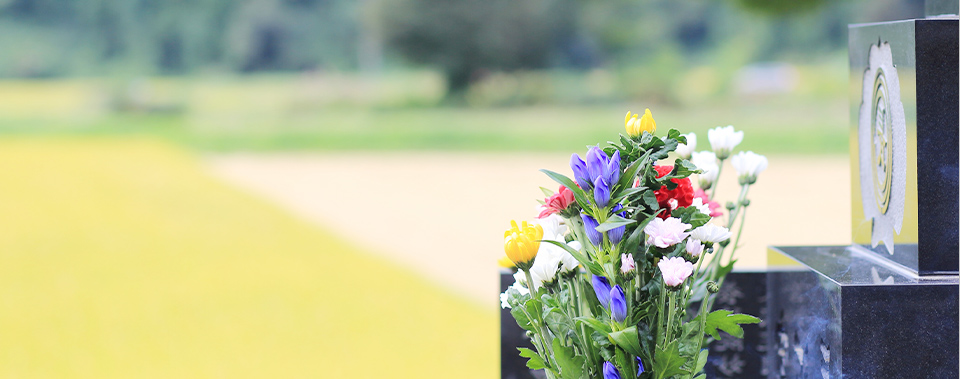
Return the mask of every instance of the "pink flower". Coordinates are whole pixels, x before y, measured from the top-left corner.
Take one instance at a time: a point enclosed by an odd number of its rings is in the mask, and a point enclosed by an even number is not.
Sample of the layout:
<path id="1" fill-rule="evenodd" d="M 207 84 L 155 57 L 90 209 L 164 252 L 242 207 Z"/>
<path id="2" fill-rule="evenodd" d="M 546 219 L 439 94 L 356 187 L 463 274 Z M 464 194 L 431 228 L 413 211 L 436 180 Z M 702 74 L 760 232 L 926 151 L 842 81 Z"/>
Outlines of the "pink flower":
<path id="1" fill-rule="evenodd" d="M 626 274 L 632 271 L 636 268 L 634 259 L 632 254 L 621 254 L 621 273 Z"/>
<path id="2" fill-rule="evenodd" d="M 661 248 L 666 248 L 683 241 L 690 234 L 685 231 L 692 225 L 682 223 L 679 218 L 671 217 L 666 219 L 656 218 L 649 223 L 643 230 L 648 235 L 647 244 L 651 244 Z"/>
<path id="3" fill-rule="evenodd" d="M 704 204 L 708 206 L 710 210 L 710 217 L 718 217 L 723 215 L 721 208 L 721 204 L 717 202 L 711 200 L 708 195 L 705 191 L 701 189 L 697 189 L 694 193 L 694 198 L 700 198 Z"/>
<path id="4" fill-rule="evenodd" d="M 573 203 L 575 199 L 572 191 L 561 185 L 557 193 L 545 199 L 545 204 L 537 218 L 544 218 L 550 215 L 558 213 L 566 209 L 569 205 Z"/>
<path id="5" fill-rule="evenodd" d="M 685 251 L 693 257 L 697 257 L 703 252 L 705 247 L 703 243 L 700 241 L 691 237 L 692 238 L 688 239 L 685 247 Z"/>
<path id="6" fill-rule="evenodd" d="M 680 257 L 663 258 L 658 264 L 659 269 L 660 267 L 664 283 L 669 287 L 676 287 L 680 285 L 693 273 L 694 265 Z"/>

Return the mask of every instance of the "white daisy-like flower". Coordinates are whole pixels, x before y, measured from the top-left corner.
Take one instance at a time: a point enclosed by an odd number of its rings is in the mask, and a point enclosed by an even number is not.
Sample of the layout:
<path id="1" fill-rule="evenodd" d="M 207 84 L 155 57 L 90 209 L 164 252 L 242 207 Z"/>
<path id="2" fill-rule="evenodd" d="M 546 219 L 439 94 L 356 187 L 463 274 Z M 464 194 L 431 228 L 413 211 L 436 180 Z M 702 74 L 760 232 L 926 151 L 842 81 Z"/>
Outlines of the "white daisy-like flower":
<path id="1" fill-rule="evenodd" d="M 684 159 L 691 159 L 691 154 L 695 151 L 697 144 L 697 138 L 696 134 L 691 132 L 691 133 L 681 135 L 687 138 L 687 143 L 685 144 L 681 143 L 677 145 L 676 151 L 679 156 Z"/>
<path id="2" fill-rule="evenodd" d="M 702 242 L 713 243 L 723 242 L 731 237 L 730 231 L 725 227 L 719 226 L 712 224 L 707 224 L 695 229 L 689 233 L 689 236 Z"/>
<path id="3" fill-rule="evenodd" d="M 768 165 L 768 161 L 766 157 L 762 155 L 756 154 L 751 151 L 741 152 L 731 158 L 731 163 L 737 172 L 740 184 L 752 184 L 756 182 L 757 175 L 766 169 Z"/>
<path id="4" fill-rule="evenodd" d="M 704 214 L 710 217 L 711 211 L 708 204 L 704 204 L 703 199 L 699 197 L 695 197 L 692 202 L 691 206 L 697 208 L 699 212 Z"/>
<path id="5" fill-rule="evenodd" d="M 743 131 L 736 131 L 732 125 L 725 127 L 718 127 L 708 130 L 708 137 L 713 151 L 719 159 L 725 159 L 730 156 L 734 148 L 742 142 L 744 136 Z"/>
<path id="6" fill-rule="evenodd" d="M 719 173 L 719 167 L 717 157 L 715 153 L 710 151 L 704 151 L 700 152 L 693 152 L 690 161 L 699 169 L 703 171 L 698 177 L 700 187 L 705 190 L 711 188 L 713 184 L 716 180 Z"/>

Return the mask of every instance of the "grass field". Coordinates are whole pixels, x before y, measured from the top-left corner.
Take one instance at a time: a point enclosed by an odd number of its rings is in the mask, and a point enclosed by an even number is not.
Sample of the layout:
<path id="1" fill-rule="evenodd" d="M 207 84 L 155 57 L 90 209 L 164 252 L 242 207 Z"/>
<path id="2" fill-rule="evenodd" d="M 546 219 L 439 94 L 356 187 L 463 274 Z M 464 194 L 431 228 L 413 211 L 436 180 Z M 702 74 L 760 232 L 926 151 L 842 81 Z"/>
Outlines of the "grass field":
<path id="1" fill-rule="evenodd" d="M 70 140 L 38 138 L 6 138 L 0 148 L 0 274 L 0 377 L 21 378 L 280 378 L 301 377 L 420 378 L 429 377 L 490 378 L 496 376 L 496 314 L 438 288 L 409 273 L 373 257 L 266 204 L 210 178 L 192 156 L 168 144 L 147 139 L 85 138 Z"/>
<path id="2" fill-rule="evenodd" d="M 584 104 L 551 104 L 493 108 L 436 106 L 439 85 L 428 76 L 385 79 L 381 83 L 345 78 L 256 77 L 241 79 L 156 79 L 118 89 L 99 81 L 0 82 L 0 135 L 57 135 L 61 136 L 132 135 L 159 137 L 178 144 L 205 151 L 328 150 L 579 151 L 588 143 L 601 143 L 623 128 L 622 119 L 627 110 L 642 112 L 644 107 L 651 107 L 660 128 L 697 132 L 705 146 L 707 128 L 731 124 L 747 133 L 742 148 L 765 152 L 798 154 L 844 153 L 848 150 L 847 103 L 843 98 L 806 95 L 789 95 L 707 101 L 686 106 L 631 103 L 594 105 Z M 131 94 L 115 97 L 117 91 Z"/>

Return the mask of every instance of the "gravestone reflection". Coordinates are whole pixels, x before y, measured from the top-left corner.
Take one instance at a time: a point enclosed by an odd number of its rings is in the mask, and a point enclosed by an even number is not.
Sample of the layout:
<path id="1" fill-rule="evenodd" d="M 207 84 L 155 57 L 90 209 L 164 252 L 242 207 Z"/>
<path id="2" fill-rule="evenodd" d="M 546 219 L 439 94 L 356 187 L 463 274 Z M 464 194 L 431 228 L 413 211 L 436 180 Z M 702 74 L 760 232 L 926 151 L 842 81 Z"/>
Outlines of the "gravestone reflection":
<path id="1" fill-rule="evenodd" d="M 769 251 L 767 334 L 766 377 L 775 378 L 958 378 L 958 349 L 958 197 L 958 103 L 958 1 L 927 1 L 927 16 L 921 19 L 854 25 L 849 27 L 851 106 L 852 246 L 771 247 Z"/>

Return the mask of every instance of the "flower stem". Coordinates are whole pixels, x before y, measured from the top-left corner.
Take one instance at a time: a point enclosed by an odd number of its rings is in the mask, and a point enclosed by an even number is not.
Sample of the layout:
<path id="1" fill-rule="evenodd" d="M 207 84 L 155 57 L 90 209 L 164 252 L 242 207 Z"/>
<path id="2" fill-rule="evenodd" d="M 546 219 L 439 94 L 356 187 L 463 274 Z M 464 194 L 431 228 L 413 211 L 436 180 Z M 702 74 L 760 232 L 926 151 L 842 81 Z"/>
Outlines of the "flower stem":
<path id="1" fill-rule="evenodd" d="M 740 223 L 738 230 L 737 236 L 733 244 L 733 249 L 732 247 L 730 255 L 728 258 L 728 262 L 733 261 L 734 254 L 737 249 L 739 245 L 739 241 L 742 234 L 745 221 L 747 207 L 743 207 Z"/>
<path id="2" fill-rule="evenodd" d="M 720 177 L 721 172 L 722 174 L 723 163 L 725 159 L 720 159 L 719 161 L 717 175 L 714 181 L 710 196 L 709 196 L 711 200 L 715 201 L 716 189 L 717 191 L 718 184 Z"/>

